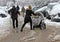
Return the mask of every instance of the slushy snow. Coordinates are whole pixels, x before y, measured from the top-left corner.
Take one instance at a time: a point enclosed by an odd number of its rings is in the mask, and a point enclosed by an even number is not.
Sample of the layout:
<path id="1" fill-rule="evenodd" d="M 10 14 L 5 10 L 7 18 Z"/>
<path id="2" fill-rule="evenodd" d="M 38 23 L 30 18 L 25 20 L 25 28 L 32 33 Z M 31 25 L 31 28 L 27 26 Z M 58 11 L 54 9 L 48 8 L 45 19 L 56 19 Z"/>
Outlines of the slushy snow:
<path id="1" fill-rule="evenodd" d="M 4 18 L 0 17 L 0 37 L 8 36 L 6 35 L 9 34 L 10 30 L 9 32 L 10 28 L 10 15 L 7 13 L 2 9 L 0 9 L 0 15 L 2 13 L 8 16 Z M 0 8 L 1 8 L 1 7 L 0 6 Z"/>

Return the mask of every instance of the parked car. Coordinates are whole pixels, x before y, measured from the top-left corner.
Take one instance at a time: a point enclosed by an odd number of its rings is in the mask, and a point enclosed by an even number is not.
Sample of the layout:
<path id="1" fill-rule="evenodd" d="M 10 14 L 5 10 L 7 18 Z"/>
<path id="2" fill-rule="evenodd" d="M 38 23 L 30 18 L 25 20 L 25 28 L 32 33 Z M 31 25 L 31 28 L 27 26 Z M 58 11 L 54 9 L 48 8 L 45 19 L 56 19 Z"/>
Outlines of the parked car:
<path id="1" fill-rule="evenodd" d="M 42 13 L 44 16 L 45 17 L 48 19 L 52 19 L 51 18 L 47 11 L 46 12 L 47 6 L 45 6 L 35 11 L 36 12 L 42 12 Z"/>
<path id="2" fill-rule="evenodd" d="M 51 19 L 52 15 L 50 14 L 53 14 L 52 11 L 54 6 L 59 5 L 59 3 L 55 3 L 57 2 L 53 3 L 49 3 L 48 5 L 41 8 L 35 11 L 36 12 L 42 12 L 45 18 L 46 17 L 47 19 Z M 54 16 L 55 15 L 53 15 L 53 16 Z"/>
<path id="3" fill-rule="evenodd" d="M 32 18 L 32 22 L 33 28 L 34 30 L 37 26 L 38 27 L 42 30 L 42 29 L 46 29 L 46 24 L 44 22 L 44 17 L 42 13 L 40 12 L 38 12 L 34 13 L 38 15 L 30 17 Z"/>

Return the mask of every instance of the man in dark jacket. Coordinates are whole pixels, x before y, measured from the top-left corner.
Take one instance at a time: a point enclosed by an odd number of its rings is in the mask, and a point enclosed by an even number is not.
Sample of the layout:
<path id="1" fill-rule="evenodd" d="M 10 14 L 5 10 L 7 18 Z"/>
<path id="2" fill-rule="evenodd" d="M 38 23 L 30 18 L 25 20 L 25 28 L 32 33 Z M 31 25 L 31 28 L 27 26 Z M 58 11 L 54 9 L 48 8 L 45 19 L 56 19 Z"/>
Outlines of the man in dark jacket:
<path id="1" fill-rule="evenodd" d="M 8 12 L 11 16 L 13 24 L 13 28 L 15 28 L 15 20 L 16 22 L 16 28 L 18 28 L 18 13 L 20 16 L 19 10 L 18 12 L 19 8 L 18 5 L 16 9 L 14 5 L 12 8 L 12 10 L 11 8 Z"/>
<path id="2" fill-rule="evenodd" d="M 35 15 L 31 8 L 30 4 L 27 10 L 26 9 L 26 14 L 24 19 L 24 23 L 20 31 L 22 32 L 24 27 L 26 23 L 30 22 L 30 26 L 31 28 L 30 29 L 32 30 L 32 22 L 31 15 L 34 14 Z"/>

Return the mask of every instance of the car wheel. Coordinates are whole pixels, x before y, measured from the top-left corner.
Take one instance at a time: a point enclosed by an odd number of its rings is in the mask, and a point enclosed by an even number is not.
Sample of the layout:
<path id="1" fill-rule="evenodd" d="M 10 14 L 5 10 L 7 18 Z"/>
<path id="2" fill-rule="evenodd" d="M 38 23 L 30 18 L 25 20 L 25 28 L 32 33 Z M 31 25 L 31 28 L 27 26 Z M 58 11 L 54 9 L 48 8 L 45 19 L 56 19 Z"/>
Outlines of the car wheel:
<path id="1" fill-rule="evenodd" d="M 40 29 L 46 29 L 46 24 L 43 22 L 42 21 Z"/>

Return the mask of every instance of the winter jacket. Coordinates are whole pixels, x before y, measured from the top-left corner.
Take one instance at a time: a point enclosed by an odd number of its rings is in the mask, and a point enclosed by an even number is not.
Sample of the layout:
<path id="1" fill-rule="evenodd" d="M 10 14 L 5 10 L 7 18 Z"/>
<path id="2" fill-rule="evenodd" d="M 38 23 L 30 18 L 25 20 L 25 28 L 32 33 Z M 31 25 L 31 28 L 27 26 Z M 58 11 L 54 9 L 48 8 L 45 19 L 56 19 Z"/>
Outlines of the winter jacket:
<path id="1" fill-rule="evenodd" d="M 11 14 L 11 18 L 17 18 L 19 13 L 20 16 L 19 10 L 18 12 L 17 8 L 13 8 L 9 10 L 8 13 Z"/>
<path id="2" fill-rule="evenodd" d="M 31 18 L 32 13 L 34 15 L 35 15 L 33 11 L 32 10 L 28 10 L 27 8 L 25 17 L 24 21 L 27 22 L 32 21 Z"/>

